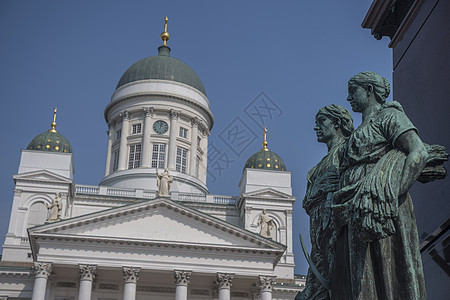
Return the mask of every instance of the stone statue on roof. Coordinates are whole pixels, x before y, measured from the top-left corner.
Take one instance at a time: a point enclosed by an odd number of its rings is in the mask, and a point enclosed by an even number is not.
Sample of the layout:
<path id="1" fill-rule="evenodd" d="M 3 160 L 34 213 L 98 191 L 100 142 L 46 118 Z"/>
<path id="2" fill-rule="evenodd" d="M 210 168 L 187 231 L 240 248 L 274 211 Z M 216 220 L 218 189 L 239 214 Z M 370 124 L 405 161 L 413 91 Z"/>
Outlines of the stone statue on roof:
<path id="1" fill-rule="evenodd" d="M 157 188 L 158 186 L 157 196 L 169 196 L 170 194 L 170 186 L 173 181 L 173 176 L 169 175 L 169 170 L 166 168 L 163 172 L 159 174 L 157 169 L 156 171 L 157 179 Z"/>
<path id="2" fill-rule="evenodd" d="M 49 205 L 46 204 L 46 206 L 49 210 L 49 216 L 48 214 L 47 222 L 54 222 L 59 221 L 61 220 L 62 210 L 62 204 L 61 193 L 57 193 L 51 204 Z"/>
<path id="3" fill-rule="evenodd" d="M 272 238 L 271 231 L 273 230 L 274 226 L 274 222 L 272 218 L 268 215 L 266 209 L 264 209 L 262 213 L 260 215 L 258 219 L 257 225 L 260 227 L 260 235 L 264 236 L 262 237 Z"/>

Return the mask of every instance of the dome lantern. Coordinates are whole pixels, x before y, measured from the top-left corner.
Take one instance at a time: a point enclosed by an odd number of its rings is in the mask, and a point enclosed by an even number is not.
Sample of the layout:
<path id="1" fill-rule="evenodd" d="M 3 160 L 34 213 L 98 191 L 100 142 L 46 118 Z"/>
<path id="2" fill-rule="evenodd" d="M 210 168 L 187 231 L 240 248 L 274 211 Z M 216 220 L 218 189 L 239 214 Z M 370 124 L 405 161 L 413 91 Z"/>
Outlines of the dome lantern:
<path id="1" fill-rule="evenodd" d="M 168 17 L 165 18 L 164 32 L 161 33 L 161 37 L 163 44 L 158 49 L 158 55 L 144 58 L 135 63 L 124 72 L 117 85 L 116 90 L 127 84 L 139 81 L 155 79 L 156 80 L 166 80 L 181 83 L 189 86 L 197 90 L 205 96 L 206 96 L 206 90 L 201 80 L 194 70 L 185 63 L 177 59 L 170 56 L 171 48 L 167 46 L 167 42 L 169 39 L 169 34 L 167 31 L 167 25 Z"/>

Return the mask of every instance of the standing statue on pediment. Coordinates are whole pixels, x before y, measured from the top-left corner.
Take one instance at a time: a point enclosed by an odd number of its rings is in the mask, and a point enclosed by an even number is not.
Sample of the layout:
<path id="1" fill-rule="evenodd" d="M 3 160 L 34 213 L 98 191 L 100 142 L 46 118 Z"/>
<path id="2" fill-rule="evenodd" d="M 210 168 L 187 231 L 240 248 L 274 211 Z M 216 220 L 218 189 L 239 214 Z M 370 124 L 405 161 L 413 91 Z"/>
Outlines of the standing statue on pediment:
<path id="1" fill-rule="evenodd" d="M 46 206 L 49 210 L 49 214 L 47 220 L 47 222 L 52 222 L 59 221 L 61 220 L 62 210 L 62 204 L 61 193 L 57 193 L 51 204 L 49 205 L 46 204 Z"/>
<path id="2" fill-rule="evenodd" d="M 260 235 L 264 236 L 262 237 L 272 238 L 271 231 L 273 230 L 274 226 L 274 222 L 272 218 L 268 216 L 266 209 L 264 209 L 262 213 L 260 215 L 258 219 L 257 225 L 260 227 Z"/>
<path id="3" fill-rule="evenodd" d="M 326 144 L 328 152 L 317 165 L 310 170 L 307 174 L 307 188 L 303 202 L 303 206 L 310 218 L 310 235 L 312 248 L 310 258 L 312 265 L 308 271 L 305 289 L 297 295 L 296 299 L 320 300 L 330 300 L 329 287 L 330 274 L 334 264 L 334 245 L 336 238 L 336 233 L 332 219 L 332 205 L 333 193 L 339 189 L 339 154 L 342 149 L 345 142 L 354 129 L 352 116 L 349 111 L 338 105 L 333 104 L 321 108 L 316 115 L 315 130 L 318 142 Z"/>
<path id="4" fill-rule="evenodd" d="M 169 196 L 170 194 L 170 186 L 173 181 L 173 176 L 169 175 L 169 170 L 166 168 L 163 172 L 159 174 L 157 169 L 156 168 L 157 181 L 157 185 L 158 189 L 157 196 Z"/>

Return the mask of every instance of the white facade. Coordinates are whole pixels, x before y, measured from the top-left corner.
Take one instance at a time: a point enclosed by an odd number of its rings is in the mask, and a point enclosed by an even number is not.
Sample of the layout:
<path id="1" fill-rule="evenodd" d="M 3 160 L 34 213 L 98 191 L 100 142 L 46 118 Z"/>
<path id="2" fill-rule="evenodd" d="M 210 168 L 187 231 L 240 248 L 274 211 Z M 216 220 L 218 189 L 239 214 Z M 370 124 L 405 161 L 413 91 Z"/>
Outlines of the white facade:
<path id="1" fill-rule="evenodd" d="M 3 245 L 3 255 L 0 264 L 0 299 L 178 299 L 293 299 L 304 283 L 304 278 L 294 277 L 294 260 L 292 244 L 292 210 L 295 199 L 292 195 L 291 172 L 254 169 L 245 169 L 240 184 L 240 196 L 210 195 L 206 185 L 208 136 L 214 122 L 207 97 L 189 85 L 174 81 L 150 79 L 127 83 L 117 89 L 105 111 L 105 118 L 109 128 L 106 156 L 105 176 L 98 185 L 87 186 L 74 183 L 72 154 L 23 149 L 18 174 L 14 176 L 15 188 L 9 229 Z M 166 168 L 174 178 L 169 197 L 156 197 L 156 174 Z M 57 194 L 62 196 L 61 221 L 46 223 L 48 208 Z M 264 211 L 270 221 L 269 234 L 263 235 L 261 217 Z"/>

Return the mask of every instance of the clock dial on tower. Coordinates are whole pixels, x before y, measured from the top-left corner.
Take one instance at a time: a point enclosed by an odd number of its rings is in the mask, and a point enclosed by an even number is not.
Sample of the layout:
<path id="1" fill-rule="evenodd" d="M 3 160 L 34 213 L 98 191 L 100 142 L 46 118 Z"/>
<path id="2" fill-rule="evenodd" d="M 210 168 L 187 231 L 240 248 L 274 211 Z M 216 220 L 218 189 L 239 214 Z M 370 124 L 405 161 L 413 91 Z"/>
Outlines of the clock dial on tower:
<path id="1" fill-rule="evenodd" d="M 157 120 L 153 125 L 153 129 L 156 133 L 161 134 L 163 134 L 167 132 L 168 130 L 168 125 L 165 121 L 161 120 Z"/>

